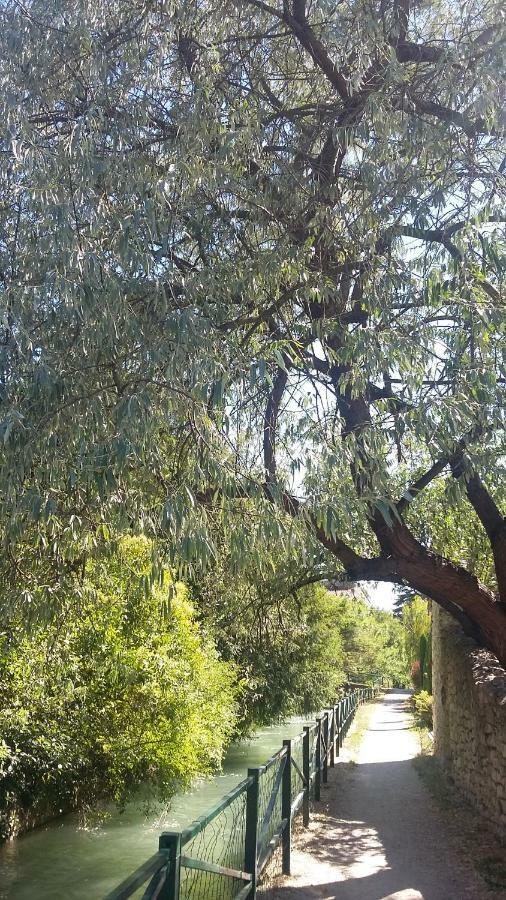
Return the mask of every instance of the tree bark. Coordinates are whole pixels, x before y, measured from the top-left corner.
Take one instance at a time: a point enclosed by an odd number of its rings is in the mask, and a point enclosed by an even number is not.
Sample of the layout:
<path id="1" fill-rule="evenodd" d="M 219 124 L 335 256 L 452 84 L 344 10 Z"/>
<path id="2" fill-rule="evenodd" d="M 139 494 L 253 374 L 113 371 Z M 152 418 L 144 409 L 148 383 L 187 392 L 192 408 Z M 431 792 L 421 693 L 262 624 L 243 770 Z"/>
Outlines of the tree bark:
<path id="1" fill-rule="evenodd" d="M 397 569 L 403 580 L 416 590 L 433 600 L 446 609 L 449 601 L 456 606 L 457 610 L 449 610 L 463 625 L 467 633 L 472 635 L 477 641 L 493 651 L 502 665 L 506 667 L 506 610 L 472 574 L 446 560 L 427 551 L 417 560 L 397 560 Z M 460 609 L 464 614 L 468 623 L 472 622 L 473 628 L 469 628 L 458 613 Z"/>
<path id="2" fill-rule="evenodd" d="M 370 522 L 382 549 L 382 557 L 387 557 L 391 563 L 397 578 L 439 604 L 460 621 L 467 633 L 494 652 L 503 666 L 506 666 L 506 610 L 503 604 L 472 574 L 462 567 L 429 550 L 418 541 L 403 522 L 388 526 L 379 513 Z"/>

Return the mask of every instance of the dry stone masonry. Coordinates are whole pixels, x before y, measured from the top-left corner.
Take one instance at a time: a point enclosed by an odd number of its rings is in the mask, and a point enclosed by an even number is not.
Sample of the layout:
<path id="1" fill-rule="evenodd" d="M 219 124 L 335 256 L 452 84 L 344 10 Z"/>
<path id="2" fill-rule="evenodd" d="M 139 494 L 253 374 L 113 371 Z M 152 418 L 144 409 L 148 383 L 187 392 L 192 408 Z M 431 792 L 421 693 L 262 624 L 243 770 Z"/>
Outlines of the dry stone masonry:
<path id="1" fill-rule="evenodd" d="M 435 753 L 448 773 L 471 801 L 487 819 L 501 838 L 506 839 L 506 672 L 493 654 L 481 648 L 471 639 L 464 635 L 460 626 L 435 604 L 433 604 L 433 680 L 434 706 L 434 737 Z"/>

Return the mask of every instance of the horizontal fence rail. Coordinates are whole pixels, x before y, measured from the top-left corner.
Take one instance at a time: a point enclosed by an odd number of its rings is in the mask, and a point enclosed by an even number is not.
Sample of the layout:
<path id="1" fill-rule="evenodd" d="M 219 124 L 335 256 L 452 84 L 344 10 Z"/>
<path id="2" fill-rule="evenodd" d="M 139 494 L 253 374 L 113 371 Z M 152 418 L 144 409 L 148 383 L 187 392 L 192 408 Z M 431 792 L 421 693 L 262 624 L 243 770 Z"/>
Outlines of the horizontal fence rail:
<path id="1" fill-rule="evenodd" d="M 290 874 L 292 820 L 302 809 L 303 825 L 308 826 L 311 800 L 320 800 L 321 784 L 327 782 L 328 768 L 334 766 L 359 704 L 377 697 L 380 688 L 365 686 L 349 692 L 334 705 L 322 711 L 314 723 L 304 727 L 301 734 L 283 742 L 283 746 L 262 766 L 248 769 L 247 777 L 206 813 L 182 831 L 161 833 L 159 840 L 159 850 L 108 895 L 104 900 L 126 900 L 131 897 L 143 900 L 254 900 L 261 875 L 275 851 L 281 844 L 283 874 Z"/>

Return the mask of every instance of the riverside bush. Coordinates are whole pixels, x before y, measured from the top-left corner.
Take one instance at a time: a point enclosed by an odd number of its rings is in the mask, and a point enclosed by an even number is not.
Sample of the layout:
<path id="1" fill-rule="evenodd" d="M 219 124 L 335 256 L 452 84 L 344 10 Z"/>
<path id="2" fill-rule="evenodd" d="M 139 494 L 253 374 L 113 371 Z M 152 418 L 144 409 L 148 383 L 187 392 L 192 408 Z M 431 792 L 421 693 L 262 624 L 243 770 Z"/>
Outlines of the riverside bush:
<path id="1" fill-rule="evenodd" d="M 177 786 L 187 784 L 193 776 L 218 766 L 235 724 L 237 681 L 234 665 L 221 661 L 213 642 L 197 625 L 184 585 L 173 586 L 170 611 L 161 612 L 171 583 L 167 573 L 153 590 L 146 592 L 143 578 L 150 572 L 151 548 L 148 541 L 139 537 L 122 538 L 114 554 L 88 563 L 80 590 L 75 597 L 68 597 L 64 614 L 49 623 L 38 623 L 27 634 L 18 622 L 11 622 L 0 637 L 0 835 L 4 838 L 36 822 L 72 808 L 86 809 L 101 799 L 122 804 L 142 785 L 162 797 L 169 797 Z"/>

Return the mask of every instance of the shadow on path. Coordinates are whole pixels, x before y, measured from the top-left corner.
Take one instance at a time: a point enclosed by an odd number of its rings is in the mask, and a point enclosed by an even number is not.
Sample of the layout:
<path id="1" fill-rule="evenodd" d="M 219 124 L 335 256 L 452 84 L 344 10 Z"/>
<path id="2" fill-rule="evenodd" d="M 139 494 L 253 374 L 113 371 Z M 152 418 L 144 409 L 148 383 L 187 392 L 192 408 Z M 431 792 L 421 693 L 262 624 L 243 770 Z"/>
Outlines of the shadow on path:
<path id="1" fill-rule="evenodd" d="M 340 765 L 332 772 L 328 788 L 322 795 L 323 807 L 308 831 L 303 833 L 294 853 L 294 877 L 277 889 L 274 896 L 280 900 L 302 900 L 306 898 L 325 898 L 329 900 L 464 900 L 482 900 L 459 871 L 459 862 L 450 854 L 444 828 L 411 762 L 418 749 L 415 735 L 411 730 L 405 694 L 396 693 L 387 696 L 377 708 L 361 748 L 359 765 Z"/>

